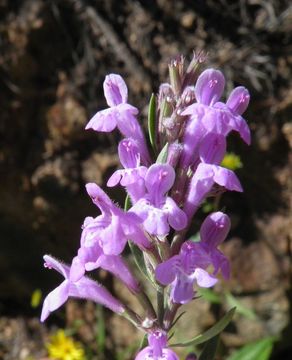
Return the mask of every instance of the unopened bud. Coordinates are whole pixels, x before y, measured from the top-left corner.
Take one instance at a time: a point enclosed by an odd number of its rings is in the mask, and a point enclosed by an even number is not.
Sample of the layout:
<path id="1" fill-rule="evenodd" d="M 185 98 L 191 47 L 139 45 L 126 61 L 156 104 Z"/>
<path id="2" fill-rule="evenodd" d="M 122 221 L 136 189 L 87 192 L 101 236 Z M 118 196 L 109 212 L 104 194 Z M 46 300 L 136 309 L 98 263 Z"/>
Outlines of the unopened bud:
<path id="1" fill-rule="evenodd" d="M 183 76 L 184 72 L 184 58 L 183 56 L 179 56 L 175 59 L 173 59 L 169 65 L 169 72 L 170 82 L 173 89 L 176 95 L 180 94 L 182 89 Z"/>
<path id="2" fill-rule="evenodd" d="M 198 359 L 195 353 L 192 353 L 188 354 L 185 360 L 197 360 Z"/>

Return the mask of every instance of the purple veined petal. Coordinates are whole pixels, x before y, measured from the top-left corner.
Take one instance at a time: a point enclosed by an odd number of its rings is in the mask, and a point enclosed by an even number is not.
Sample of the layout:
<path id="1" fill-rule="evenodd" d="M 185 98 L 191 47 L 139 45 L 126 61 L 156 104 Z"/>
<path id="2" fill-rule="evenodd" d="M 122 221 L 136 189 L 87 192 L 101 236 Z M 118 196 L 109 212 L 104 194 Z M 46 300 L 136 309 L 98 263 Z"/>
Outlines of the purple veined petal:
<path id="1" fill-rule="evenodd" d="M 110 272 L 115 276 L 125 283 L 128 288 L 134 292 L 138 292 L 140 290 L 139 285 L 137 281 L 133 276 L 128 267 L 124 261 L 120 256 L 108 255 L 102 255 L 99 260 L 99 265 L 101 268 Z"/>
<path id="2" fill-rule="evenodd" d="M 47 296 L 44 301 L 41 316 L 41 322 L 43 322 L 47 319 L 51 312 L 55 311 L 56 310 L 60 307 L 67 301 L 69 294 L 69 288 L 70 284 L 69 280 L 64 280 L 60 285 L 47 295 Z"/>
<path id="3" fill-rule="evenodd" d="M 135 140 L 129 138 L 125 139 L 124 139 L 119 143 L 118 148 L 119 158 L 121 163 L 125 169 L 130 168 L 136 168 L 140 166 L 140 154 L 137 143 Z"/>
<path id="4" fill-rule="evenodd" d="M 219 185 L 224 187 L 229 190 L 234 191 L 242 192 L 243 190 L 239 181 L 237 177 L 234 172 L 228 169 L 219 166 L 213 165 L 212 165 L 214 169 L 214 181 Z"/>
<path id="5" fill-rule="evenodd" d="M 44 255 L 43 260 L 44 258 L 44 267 L 48 268 L 49 269 L 53 269 L 55 270 L 64 276 L 64 278 L 68 278 L 69 276 L 70 270 L 69 266 L 59 261 L 53 257 L 49 255 Z"/>
<path id="6" fill-rule="evenodd" d="M 118 128 L 123 135 L 127 138 L 132 138 L 135 140 L 139 140 L 144 137 L 143 136 L 143 132 L 141 127 L 136 117 L 136 114 L 138 114 L 138 110 L 134 107 L 132 105 L 126 104 L 122 104 L 117 107 L 118 114 L 117 119 L 117 124 Z"/>
<path id="7" fill-rule="evenodd" d="M 230 229 L 231 225 L 230 219 L 227 215 L 222 212 L 214 212 L 206 217 L 206 218 L 201 226 L 200 230 L 200 234 L 201 242 L 207 244 L 209 248 L 215 248 L 224 241 Z"/>
<path id="8" fill-rule="evenodd" d="M 164 196 L 166 192 L 170 190 L 174 183 L 175 177 L 175 171 L 170 165 L 166 164 L 152 164 L 148 170 L 145 177 L 145 185 L 148 191 L 149 195 L 149 199 L 155 206 L 160 207 L 164 201 Z"/>
<path id="9" fill-rule="evenodd" d="M 194 272 L 197 267 L 203 268 L 207 268 L 211 263 L 211 259 L 209 255 L 205 249 L 201 245 L 201 243 L 196 243 L 191 240 L 184 242 L 181 248 L 180 253 L 181 268 L 184 274 L 190 275 Z"/>
<path id="10" fill-rule="evenodd" d="M 156 279 L 162 284 L 164 285 L 168 285 L 174 281 L 175 279 L 177 269 L 180 265 L 180 259 L 179 255 L 175 255 L 169 259 L 157 265 L 155 272 Z"/>
<path id="11" fill-rule="evenodd" d="M 121 219 L 116 215 L 112 215 L 112 219 L 111 223 L 108 227 L 104 229 L 100 235 L 100 244 L 102 248 L 104 253 L 107 255 L 118 255 L 123 251 L 127 241 L 121 225 Z"/>
<path id="12" fill-rule="evenodd" d="M 149 210 L 148 215 L 146 219 L 143 223 L 145 229 L 148 233 L 152 235 L 163 236 L 167 235 L 169 233 L 170 229 L 167 219 L 167 214 L 163 212 L 163 210 L 153 207 L 152 206 Z"/>
<path id="13" fill-rule="evenodd" d="M 107 186 L 109 187 L 113 187 L 117 185 L 121 180 L 123 175 L 123 171 L 122 170 L 118 170 L 114 172 L 110 177 L 107 182 Z"/>
<path id="14" fill-rule="evenodd" d="M 180 162 L 180 167 L 187 167 L 194 163 L 198 157 L 198 151 L 199 145 L 207 130 L 203 126 L 201 120 L 203 116 L 203 113 L 195 113 L 187 122 L 184 134 L 183 141 L 183 149 Z"/>
<path id="15" fill-rule="evenodd" d="M 219 280 L 208 273 L 208 272 L 200 268 L 197 268 L 194 273 L 194 275 L 193 275 L 197 282 L 198 286 L 202 287 L 207 288 L 214 286 L 217 282 Z"/>
<path id="16" fill-rule="evenodd" d="M 86 130 L 91 129 L 95 130 L 96 131 L 106 132 L 110 132 L 114 130 L 116 128 L 117 124 L 118 113 L 115 108 L 111 108 L 99 111 L 92 117 L 88 123 L 85 128 Z"/>
<path id="17" fill-rule="evenodd" d="M 88 247 L 88 248 L 92 247 L 97 244 L 100 238 L 100 235 L 103 229 L 109 226 L 111 222 L 111 216 L 107 214 L 105 215 L 100 215 L 95 218 L 88 217 L 86 218 L 82 227 L 83 228 L 80 242 L 82 247 Z"/>
<path id="18" fill-rule="evenodd" d="M 132 204 L 135 204 L 141 199 L 145 196 L 146 192 L 145 182 L 144 180 L 145 174 L 143 174 L 136 182 L 127 186 L 127 191 L 131 199 Z"/>
<path id="19" fill-rule="evenodd" d="M 185 304 L 191 301 L 194 295 L 193 284 L 194 286 L 194 280 L 191 276 L 187 276 L 182 273 L 178 273 L 174 281 L 171 286 L 171 291 L 170 296 L 172 300 L 174 303 Z"/>
<path id="20" fill-rule="evenodd" d="M 245 87 L 241 86 L 234 88 L 233 90 L 230 94 L 226 103 L 226 104 L 230 110 L 231 109 L 234 113 L 238 115 L 242 115 L 244 113 L 248 106 L 250 100 L 250 96 L 249 92 Z"/>
<path id="21" fill-rule="evenodd" d="M 212 132 L 218 134 L 220 134 L 226 136 L 231 129 L 230 128 L 230 116 L 234 117 L 231 113 L 221 109 L 220 103 L 216 103 L 216 109 L 215 107 L 211 110 L 207 112 L 205 116 L 202 119 L 202 123 L 207 132 Z"/>
<path id="22" fill-rule="evenodd" d="M 223 74 L 218 70 L 210 69 L 206 69 L 198 78 L 195 86 L 195 90 L 196 98 L 197 102 L 202 104 L 211 106 L 219 100 L 223 92 L 225 84 L 225 80 Z"/>
<path id="23" fill-rule="evenodd" d="M 212 261 L 214 269 L 214 274 L 217 274 L 220 269 L 221 271 L 221 272 L 223 276 L 225 279 L 229 279 L 230 275 L 230 263 L 227 257 L 220 251 L 216 249 L 213 249 L 211 253 Z"/>
<path id="24" fill-rule="evenodd" d="M 101 211 L 105 211 L 114 206 L 111 200 L 108 196 L 97 184 L 93 183 L 90 183 L 86 184 L 86 190 L 88 194 L 91 198 L 94 204 L 99 207 Z"/>
<path id="25" fill-rule="evenodd" d="M 211 189 L 214 183 L 214 172 L 213 165 L 208 164 L 200 163 L 195 172 L 191 180 L 189 187 L 189 191 L 186 198 L 185 204 L 183 210 L 186 214 L 189 220 L 191 219 L 197 209 L 208 193 Z"/>
<path id="26" fill-rule="evenodd" d="M 143 349 L 136 355 L 135 360 L 154 360 L 153 356 L 152 355 L 152 348 L 149 346 L 148 346 Z"/>
<path id="27" fill-rule="evenodd" d="M 152 349 L 153 353 L 153 358 L 155 359 L 157 358 L 158 359 L 162 357 L 163 353 L 163 349 L 166 348 L 167 344 L 167 335 L 165 332 L 158 330 L 151 333 L 148 336 L 148 341 L 149 345 Z"/>
<path id="28" fill-rule="evenodd" d="M 75 282 L 70 282 L 69 291 L 69 296 L 72 297 L 89 300 L 102 305 L 117 313 L 121 313 L 124 312 L 124 308 L 120 301 L 119 301 L 110 294 L 108 290 L 106 290 L 103 286 L 87 277 L 82 277 L 79 281 Z"/>
<path id="29" fill-rule="evenodd" d="M 170 349 L 164 349 L 163 352 L 163 359 L 168 360 L 179 360 L 179 358 L 175 352 Z"/>
<path id="30" fill-rule="evenodd" d="M 221 135 L 222 134 L 211 133 L 207 133 L 203 139 L 200 146 L 199 151 L 201 161 L 205 163 L 218 165 L 222 161 L 226 151 L 226 141 L 225 136 Z"/>
<path id="31" fill-rule="evenodd" d="M 110 107 L 113 107 L 118 105 L 122 103 L 127 103 L 128 95 L 128 91 L 127 86 L 125 82 L 121 76 L 117 74 L 110 74 L 105 77 L 105 79 L 103 85 L 104 93 L 107 103 Z"/>
<path id="32" fill-rule="evenodd" d="M 170 225 L 173 229 L 178 230 L 178 231 L 184 229 L 187 225 L 187 217 L 185 213 L 180 209 L 172 198 L 168 197 L 167 196 L 166 201 L 163 210 L 167 212 L 168 216 L 168 221 Z"/>
<path id="33" fill-rule="evenodd" d="M 85 264 L 83 261 L 82 262 L 78 256 L 75 256 L 72 261 L 70 272 L 70 276 L 68 277 L 71 279 L 69 280 L 74 282 L 77 281 L 83 277 L 85 273 Z"/>
<path id="34" fill-rule="evenodd" d="M 240 116 L 238 115 L 239 116 L 234 116 L 231 118 L 230 125 L 231 129 L 237 131 L 240 135 L 240 136 L 248 146 L 251 142 L 251 135 L 249 127 L 245 120 Z"/>

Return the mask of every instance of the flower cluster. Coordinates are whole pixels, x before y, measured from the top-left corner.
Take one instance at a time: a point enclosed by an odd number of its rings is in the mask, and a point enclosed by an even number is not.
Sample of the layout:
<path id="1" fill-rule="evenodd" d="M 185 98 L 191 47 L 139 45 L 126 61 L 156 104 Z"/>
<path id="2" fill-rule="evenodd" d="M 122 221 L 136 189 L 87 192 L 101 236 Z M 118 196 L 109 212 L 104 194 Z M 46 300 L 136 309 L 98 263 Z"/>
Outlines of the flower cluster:
<path id="1" fill-rule="evenodd" d="M 108 180 L 107 187 L 121 185 L 127 192 L 129 206 L 123 210 L 115 204 L 97 184 L 91 183 L 86 185 L 86 192 L 101 213 L 95 217 L 87 217 L 83 224 L 79 249 L 70 266 L 63 264 L 50 256 L 45 255 L 45 266 L 56 270 L 63 275 L 64 281 L 45 298 L 41 319 L 45 320 L 51 312 L 63 305 L 69 297 L 88 299 L 105 306 L 113 311 L 126 317 L 138 327 L 148 334 L 148 345 L 137 354 L 136 360 L 175 360 L 179 358 L 167 345 L 167 334 L 173 324 L 178 308 L 194 299 L 197 287 L 211 287 L 217 283 L 219 273 L 228 279 L 230 271 L 229 261 L 218 247 L 226 238 L 230 229 L 230 218 L 221 211 L 210 213 L 202 223 L 199 233 L 199 241 L 188 240 L 187 233 L 197 210 L 207 197 L 214 196 L 227 190 L 242 192 L 242 187 L 234 172 L 220 165 L 226 152 L 226 138 L 232 131 L 237 132 L 246 144 L 250 144 L 250 130 L 242 115 L 249 103 L 249 92 L 242 86 L 236 87 L 224 102 L 220 101 L 224 90 L 225 80 L 220 70 L 208 69 L 198 74 L 200 60 L 195 56 L 188 67 L 184 69 L 184 58 L 178 58 L 169 65 L 170 83 L 161 84 L 158 96 L 150 101 L 149 128 L 152 149 L 148 148 L 142 128 L 137 119 L 138 109 L 128 103 L 128 89 L 122 77 L 116 74 L 107 75 L 104 82 L 104 94 L 109 107 L 96 113 L 85 128 L 108 133 L 118 128 L 123 137 L 118 146 L 118 153 L 122 168 L 114 172 Z M 108 271 L 125 284 L 144 306 L 145 314 L 137 314 L 100 284 L 88 277 L 86 273 L 100 268 Z M 158 303 L 156 310 L 122 256 L 128 242 L 139 262 L 157 291 Z"/>

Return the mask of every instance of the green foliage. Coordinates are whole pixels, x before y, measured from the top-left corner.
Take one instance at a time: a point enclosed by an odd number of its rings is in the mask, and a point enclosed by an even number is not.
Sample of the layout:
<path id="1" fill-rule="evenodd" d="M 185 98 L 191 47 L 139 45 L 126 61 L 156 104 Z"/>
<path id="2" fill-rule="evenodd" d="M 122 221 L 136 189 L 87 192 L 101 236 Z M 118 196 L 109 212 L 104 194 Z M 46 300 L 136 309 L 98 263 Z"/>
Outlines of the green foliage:
<path id="1" fill-rule="evenodd" d="M 236 309 L 237 308 L 232 308 L 227 314 L 214 325 L 204 333 L 197 336 L 192 339 L 180 343 L 170 344 L 170 346 L 175 347 L 182 347 L 191 346 L 189 345 L 195 346 L 204 343 L 209 340 L 221 333 L 230 322 L 231 321 L 233 316 Z"/>
<path id="2" fill-rule="evenodd" d="M 149 104 L 148 113 L 148 132 L 151 145 L 154 150 L 155 152 L 156 150 L 156 142 L 155 144 L 156 138 L 156 98 L 154 93 L 152 93 Z"/>
<path id="3" fill-rule="evenodd" d="M 219 334 L 216 336 L 215 336 L 205 343 L 203 350 L 199 357 L 199 360 L 213 360 L 215 357 L 219 341 Z"/>
<path id="4" fill-rule="evenodd" d="M 227 360 L 268 360 L 270 357 L 273 347 L 273 345 L 276 339 L 275 337 L 268 337 L 263 339 L 246 345 L 239 350 L 234 352 Z"/>

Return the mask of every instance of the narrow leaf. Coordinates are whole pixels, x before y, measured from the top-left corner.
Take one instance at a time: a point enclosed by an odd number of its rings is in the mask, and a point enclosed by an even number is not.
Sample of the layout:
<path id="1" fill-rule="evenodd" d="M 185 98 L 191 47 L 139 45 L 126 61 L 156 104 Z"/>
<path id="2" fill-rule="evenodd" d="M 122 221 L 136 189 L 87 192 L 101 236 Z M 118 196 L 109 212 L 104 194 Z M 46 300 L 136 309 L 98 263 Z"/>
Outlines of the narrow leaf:
<path id="1" fill-rule="evenodd" d="M 156 163 L 166 163 L 168 152 L 168 143 L 166 143 L 164 147 L 163 147 L 156 160 Z"/>
<path id="2" fill-rule="evenodd" d="M 217 335 L 206 342 L 204 346 L 203 350 L 199 357 L 199 360 L 213 360 L 215 357 L 219 341 L 219 334 Z"/>
<path id="3" fill-rule="evenodd" d="M 131 205 L 131 200 L 128 194 L 127 194 L 125 199 L 124 206 L 124 210 L 127 211 L 130 209 Z"/>
<path id="4" fill-rule="evenodd" d="M 154 151 L 156 151 L 156 142 L 155 144 L 156 138 L 155 140 L 156 134 L 156 98 L 154 93 L 152 93 L 149 104 L 148 113 L 148 130 L 150 142 L 152 147 L 153 147 Z"/>
<path id="5" fill-rule="evenodd" d="M 264 339 L 248 344 L 244 346 L 239 350 L 234 352 L 227 360 L 268 360 L 270 357 L 273 348 L 273 344 L 277 338 L 273 337 L 269 337 Z"/>
<path id="6" fill-rule="evenodd" d="M 147 334 L 144 334 L 144 335 L 141 341 L 139 346 L 139 350 L 138 351 L 142 350 L 145 346 L 146 348 L 147 342 Z"/>
<path id="7" fill-rule="evenodd" d="M 212 327 L 202 334 L 199 335 L 187 341 L 170 345 L 170 346 L 175 347 L 184 347 L 192 345 L 194 346 L 205 342 L 222 332 L 229 323 L 231 320 L 234 314 L 236 308 L 234 307 L 221 319 Z"/>

